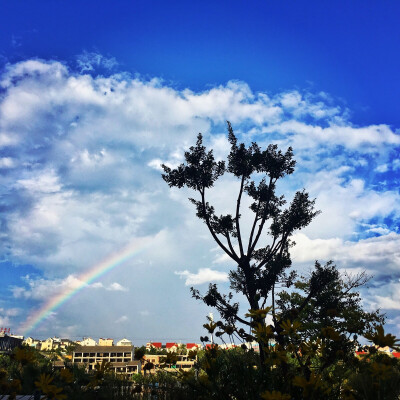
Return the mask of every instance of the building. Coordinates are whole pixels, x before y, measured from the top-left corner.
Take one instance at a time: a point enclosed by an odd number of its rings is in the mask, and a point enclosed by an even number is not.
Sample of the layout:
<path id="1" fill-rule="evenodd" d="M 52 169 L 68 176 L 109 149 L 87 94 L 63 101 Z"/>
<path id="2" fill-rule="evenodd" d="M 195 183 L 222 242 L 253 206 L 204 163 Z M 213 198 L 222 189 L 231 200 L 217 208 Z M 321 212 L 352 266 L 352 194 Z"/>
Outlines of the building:
<path id="1" fill-rule="evenodd" d="M 83 338 L 83 340 L 79 342 L 80 346 L 96 346 L 96 341 L 89 337 L 87 338 Z"/>
<path id="2" fill-rule="evenodd" d="M 191 343 L 187 343 L 186 346 L 187 350 L 190 351 L 196 351 L 201 349 L 202 347 L 202 345 L 201 344 Z"/>
<path id="3" fill-rule="evenodd" d="M 74 342 L 69 339 L 65 338 L 64 339 L 60 339 L 61 345 L 60 343 L 60 347 L 64 350 L 65 350 L 70 346 L 75 344 Z"/>
<path id="4" fill-rule="evenodd" d="M 101 346 L 113 346 L 114 344 L 114 340 L 109 338 L 108 339 L 100 338 L 99 339 L 98 345 Z"/>
<path id="5" fill-rule="evenodd" d="M 156 372 L 160 368 L 160 364 L 162 364 L 167 356 L 165 355 L 158 355 L 146 354 L 143 358 L 144 360 L 143 367 L 141 371 L 142 375 L 147 374 L 152 374 Z M 169 371 L 180 370 L 187 371 L 193 368 L 196 360 L 189 360 L 187 355 L 176 355 L 176 362 L 169 368 L 164 368 L 164 370 Z"/>
<path id="6" fill-rule="evenodd" d="M 169 343 L 167 342 L 165 347 L 168 352 L 176 352 L 178 348 L 178 344 L 176 343 Z"/>
<path id="7" fill-rule="evenodd" d="M 162 349 L 162 343 L 160 342 L 148 342 L 146 345 L 146 349 L 149 350 L 155 349 L 160 350 Z"/>
<path id="8" fill-rule="evenodd" d="M 104 361 L 111 363 L 111 367 L 117 374 L 122 373 L 128 375 L 138 374 L 141 370 L 141 362 L 133 359 L 133 346 L 79 346 L 74 349 L 72 357 L 72 363 L 80 365 L 84 365 L 88 371 L 93 370 L 95 365 Z"/>
<path id="9" fill-rule="evenodd" d="M 12 352 L 14 348 L 19 347 L 22 345 L 23 339 L 13 337 L 6 334 L 0 336 L 0 354 L 5 353 L 10 353 Z"/>
<path id="10" fill-rule="evenodd" d="M 116 346 L 132 346 L 132 342 L 129 340 L 125 338 L 122 339 L 116 343 Z"/>
<path id="11" fill-rule="evenodd" d="M 43 351 L 48 351 L 55 350 L 61 347 L 61 339 L 56 337 L 52 337 L 54 338 L 49 338 L 45 340 L 40 342 L 40 350 Z"/>
<path id="12" fill-rule="evenodd" d="M 41 345 L 41 344 L 40 340 L 35 339 L 31 337 L 27 337 L 23 342 L 23 344 L 36 349 L 40 349 Z"/>

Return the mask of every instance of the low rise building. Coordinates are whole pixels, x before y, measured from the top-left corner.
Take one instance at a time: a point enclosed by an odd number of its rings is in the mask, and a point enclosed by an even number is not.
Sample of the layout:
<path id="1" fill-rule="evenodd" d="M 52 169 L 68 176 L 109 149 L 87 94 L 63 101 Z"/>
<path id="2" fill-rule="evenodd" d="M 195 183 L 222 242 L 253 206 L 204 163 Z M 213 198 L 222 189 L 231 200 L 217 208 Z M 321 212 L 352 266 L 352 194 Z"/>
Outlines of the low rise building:
<path id="1" fill-rule="evenodd" d="M 75 343 L 71 340 L 66 338 L 62 338 L 61 341 L 61 347 L 65 348 L 69 346 L 74 344 Z"/>
<path id="2" fill-rule="evenodd" d="M 113 346 L 114 344 L 114 340 L 109 338 L 105 339 L 103 338 L 99 338 L 99 340 L 98 345 L 101 346 Z"/>
<path id="3" fill-rule="evenodd" d="M 165 347 L 168 352 L 176 352 L 178 348 L 178 344 L 173 342 L 172 343 L 168 342 L 167 342 Z"/>
<path id="4" fill-rule="evenodd" d="M 9 354 L 15 349 L 13 348 L 19 347 L 21 346 L 23 341 L 22 339 L 13 337 L 6 334 L 0 336 L 0 354 L 4 353 Z"/>
<path id="5" fill-rule="evenodd" d="M 40 349 L 41 345 L 41 341 L 33 338 L 31 337 L 27 337 L 23 342 L 23 344 L 28 346 L 31 347 L 35 348 Z"/>
<path id="6" fill-rule="evenodd" d="M 95 365 L 104 361 L 111 363 L 111 367 L 115 373 L 123 373 L 129 376 L 130 375 L 140 373 L 141 369 L 141 362 L 133 359 L 134 356 L 133 351 L 133 346 L 79 346 L 74 349 L 72 357 L 72 363 L 80 365 L 84 365 L 88 371 L 93 370 Z"/>
<path id="7" fill-rule="evenodd" d="M 132 346 L 132 341 L 129 340 L 125 338 L 122 339 L 116 343 L 116 346 Z"/>
<path id="8" fill-rule="evenodd" d="M 83 337 L 83 340 L 79 342 L 79 345 L 82 346 L 96 346 L 96 344 L 97 344 L 95 340 L 89 337 L 85 337 L 84 339 Z"/>
<path id="9" fill-rule="evenodd" d="M 40 350 L 43 351 L 48 351 L 55 350 L 61 347 L 61 339 L 57 337 L 52 337 L 54 338 L 49 338 L 45 340 L 40 342 Z"/>
<path id="10" fill-rule="evenodd" d="M 162 343 L 160 342 L 148 342 L 146 345 L 146 349 L 149 350 L 155 349 L 160 350 L 162 349 Z"/>
<path id="11" fill-rule="evenodd" d="M 191 343 L 187 343 L 186 346 L 187 350 L 190 351 L 197 351 L 201 349 L 202 347 L 202 345 L 201 344 Z"/>
<path id="12" fill-rule="evenodd" d="M 161 365 L 165 362 L 167 355 L 158 355 L 146 354 L 143 358 L 143 367 L 141 372 L 144 376 L 144 374 L 151 374 L 155 373 L 159 370 Z M 176 360 L 174 363 L 163 369 L 167 371 L 173 371 L 180 370 L 187 371 L 193 368 L 196 360 L 194 359 L 189 359 L 187 354 L 183 355 L 176 355 Z"/>

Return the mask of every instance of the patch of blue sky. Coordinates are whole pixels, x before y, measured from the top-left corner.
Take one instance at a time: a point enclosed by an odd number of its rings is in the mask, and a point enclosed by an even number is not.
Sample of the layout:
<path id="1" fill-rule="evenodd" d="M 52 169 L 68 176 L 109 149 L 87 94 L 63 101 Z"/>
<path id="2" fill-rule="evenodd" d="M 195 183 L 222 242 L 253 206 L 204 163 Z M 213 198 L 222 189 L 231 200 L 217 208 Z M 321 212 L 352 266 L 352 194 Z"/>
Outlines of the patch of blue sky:
<path id="1" fill-rule="evenodd" d="M 2 298 L 5 294 L 11 300 L 10 289 L 15 286 L 26 285 L 24 278 L 26 276 L 30 276 L 33 278 L 39 278 L 43 277 L 43 272 L 39 269 L 33 265 L 27 264 L 16 264 L 12 262 L 8 261 L 0 261 L 0 269 L 3 282 L 6 282 L 8 287 L 8 291 L 2 293 Z"/>

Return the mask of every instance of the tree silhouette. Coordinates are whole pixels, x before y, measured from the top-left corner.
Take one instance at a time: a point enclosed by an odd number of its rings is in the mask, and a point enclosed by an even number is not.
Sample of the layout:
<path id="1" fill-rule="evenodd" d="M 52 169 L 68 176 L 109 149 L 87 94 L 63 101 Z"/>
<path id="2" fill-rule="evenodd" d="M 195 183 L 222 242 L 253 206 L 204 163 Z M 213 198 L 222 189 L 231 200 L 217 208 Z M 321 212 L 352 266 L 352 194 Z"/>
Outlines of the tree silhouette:
<path id="1" fill-rule="evenodd" d="M 318 261 L 308 276 L 298 277 L 294 270 L 288 271 L 291 266 L 290 247 L 294 244 L 291 238 L 295 232 L 307 226 L 319 212 L 314 208 L 315 202 L 304 189 L 296 193 L 289 204 L 283 196 L 276 193 L 277 181 L 294 172 L 295 163 L 291 147 L 284 153 L 271 143 L 264 151 L 254 142 L 249 146 L 239 143 L 228 121 L 228 139 L 231 146 L 227 161 L 216 161 L 212 150 L 208 151 L 203 145 L 202 134 L 198 135 L 196 144 L 184 153 L 186 162 L 174 169 L 162 164 L 165 173 L 161 176 L 172 187 L 187 187 L 198 193 L 198 197 L 189 199 L 196 207 L 197 215 L 206 225 L 214 240 L 236 265 L 229 274 L 231 292 L 225 294 L 220 292 L 216 284 L 210 283 L 207 293 L 203 294 L 191 287 L 192 296 L 217 309 L 223 320 L 216 322 L 210 320 L 204 326 L 210 334 L 220 337 L 224 335 L 239 337 L 243 341 L 257 341 L 260 349 L 260 366 L 262 371 L 266 371 L 269 365 L 280 365 L 282 385 L 288 377 L 290 368 L 285 359 L 291 352 L 306 383 L 313 379 L 311 364 L 318 352 L 318 370 L 320 374 L 339 360 L 345 361 L 352 360 L 358 336 L 372 334 L 376 326 L 383 323 L 384 317 L 377 311 L 369 313 L 362 310 L 360 295 L 353 290 L 365 284 L 369 278 L 363 273 L 356 276 L 341 275 L 331 260 L 322 266 Z M 213 207 L 207 200 L 207 196 L 217 180 L 226 173 L 233 175 L 240 182 L 233 214 L 218 215 Z M 249 196 L 252 216 L 246 238 L 241 227 L 243 196 Z M 245 314 L 239 310 L 239 303 L 233 301 L 233 292 L 244 294 L 250 307 L 249 312 Z M 277 341 L 276 350 L 271 352 L 270 339 Z M 266 318 L 267 313 L 272 313 L 272 324 L 267 325 Z M 291 288 L 287 292 L 281 288 Z"/>
<path id="2" fill-rule="evenodd" d="M 185 186 L 196 191 L 199 195 L 197 199 L 190 198 L 197 211 L 197 217 L 203 220 L 216 243 L 236 263 L 236 268 L 230 271 L 229 277 L 231 289 L 244 295 L 253 311 L 261 310 L 266 306 L 268 297 L 274 294 L 275 285 L 279 282 L 290 285 L 294 278 L 294 273 L 284 273 L 291 265 L 289 250 L 293 233 L 309 224 L 318 213 L 314 208 L 314 202 L 304 190 L 297 192 L 287 208 L 285 198 L 276 194 L 276 185 L 278 180 L 293 173 L 295 164 L 291 147 L 284 153 L 271 143 L 264 151 L 255 142 L 247 147 L 242 143 L 238 143 L 230 123 L 228 122 L 228 137 L 231 147 L 227 162 L 215 160 L 212 150 L 206 151 L 201 134 L 198 135 L 196 145 L 185 152 L 186 162 L 174 169 L 162 164 L 165 174 L 161 175 L 170 187 L 181 188 Z M 215 284 L 210 284 L 206 295 L 201 295 L 198 290 L 191 289 L 194 297 L 202 300 L 209 306 L 214 307 L 218 310 L 226 325 L 232 327 L 241 338 L 247 339 L 248 335 L 236 326 L 237 322 L 249 326 L 253 324 L 239 315 L 239 304 L 231 301 L 233 297 L 232 293 L 221 294 Z M 230 173 L 239 180 L 239 187 L 234 214 L 217 215 L 215 209 L 206 199 L 207 192 L 224 173 Z M 252 199 L 250 209 L 254 215 L 249 237 L 245 240 L 241 228 L 241 214 L 242 198 L 245 194 Z M 254 313 L 253 321 L 263 323 L 265 315 Z M 276 323 L 276 316 L 273 310 L 273 317 Z"/>

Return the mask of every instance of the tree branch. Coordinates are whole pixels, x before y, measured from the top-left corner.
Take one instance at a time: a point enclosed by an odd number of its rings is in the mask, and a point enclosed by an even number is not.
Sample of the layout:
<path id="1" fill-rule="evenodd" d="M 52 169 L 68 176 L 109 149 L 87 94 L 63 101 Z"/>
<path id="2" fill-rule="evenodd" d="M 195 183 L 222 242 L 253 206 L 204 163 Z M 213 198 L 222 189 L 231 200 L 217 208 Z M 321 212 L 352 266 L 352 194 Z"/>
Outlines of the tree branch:
<path id="1" fill-rule="evenodd" d="M 244 255 L 242 242 L 240 229 L 239 220 L 240 204 L 244 186 L 245 177 L 246 176 L 242 175 L 241 184 L 239 193 L 237 201 L 236 212 L 236 216 L 235 220 L 238 239 L 239 248 L 241 257 L 245 256 Z"/>
<path id="2" fill-rule="evenodd" d="M 251 258 L 251 254 L 250 251 L 254 233 L 258 220 L 259 220 L 258 215 L 260 207 L 260 199 L 259 199 L 257 207 L 257 209 L 252 227 L 249 239 L 248 247 L 247 252 L 248 257 Z"/>
<path id="3" fill-rule="evenodd" d="M 238 258 L 238 257 L 233 247 L 230 239 L 229 232 L 225 232 L 227 233 L 223 236 L 225 236 L 227 240 L 229 248 L 231 252 L 236 258 L 237 260 Z"/>
<path id="4" fill-rule="evenodd" d="M 205 197 L 204 188 L 200 191 L 202 202 L 203 210 L 205 217 L 205 221 L 208 228 L 212 236 L 217 243 L 224 251 L 227 255 L 235 261 L 237 262 L 239 261 L 237 256 L 235 255 L 237 254 L 232 254 L 220 240 L 217 236 L 213 229 L 212 229 L 209 218 L 206 208 Z"/>
<path id="5" fill-rule="evenodd" d="M 261 235 L 266 219 L 270 198 L 271 191 L 271 187 L 273 183 L 272 178 L 270 178 L 269 187 L 268 185 L 269 193 L 268 191 L 269 195 L 268 198 L 266 202 L 266 207 L 265 205 L 263 216 L 257 233 L 256 237 L 254 241 L 251 245 L 250 254 L 254 251 L 256 245 Z"/>

